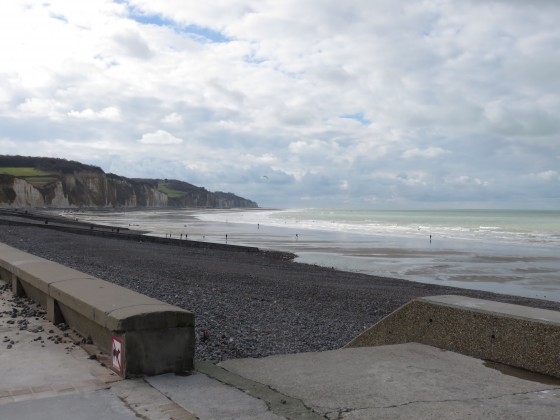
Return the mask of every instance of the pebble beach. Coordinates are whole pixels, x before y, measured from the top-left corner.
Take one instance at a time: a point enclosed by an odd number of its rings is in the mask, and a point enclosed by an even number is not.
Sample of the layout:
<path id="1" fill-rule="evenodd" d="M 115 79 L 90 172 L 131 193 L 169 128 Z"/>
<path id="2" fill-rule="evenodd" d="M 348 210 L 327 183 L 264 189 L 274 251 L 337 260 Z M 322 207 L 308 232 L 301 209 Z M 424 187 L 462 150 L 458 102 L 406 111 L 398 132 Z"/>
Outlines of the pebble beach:
<path id="1" fill-rule="evenodd" d="M 191 311 L 196 315 L 196 360 L 218 360 L 335 349 L 341 347 L 367 328 L 402 305 L 417 297 L 446 294 L 454 294 L 542 308 L 560 310 L 560 303 L 556 302 L 427 284 L 341 271 L 292 261 L 289 254 L 189 247 L 143 241 L 93 236 L 52 230 L 34 226 L 20 226 L 0 225 L 0 242 L 106 280 Z"/>

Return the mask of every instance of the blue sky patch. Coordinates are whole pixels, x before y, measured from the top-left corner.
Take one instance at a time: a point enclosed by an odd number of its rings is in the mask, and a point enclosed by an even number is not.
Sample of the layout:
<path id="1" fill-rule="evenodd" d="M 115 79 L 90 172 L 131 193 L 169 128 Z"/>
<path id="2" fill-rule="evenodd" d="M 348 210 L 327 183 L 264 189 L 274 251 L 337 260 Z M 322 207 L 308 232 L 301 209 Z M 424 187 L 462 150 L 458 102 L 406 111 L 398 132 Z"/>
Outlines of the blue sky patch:
<path id="1" fill-rule="evenodd" d="M 363 113 L 359 112 L 361 113 L 348 114 L 344 114 L 340 116 L 340 118 L 349 119 L 355 120 L 364 125 L 369 125 L 373 122 L 372 121 L 364 117 Z"/>
<path id="2" fill-rule="evenodd" d="M 129 18 L 139 23 L 146 25 L 154 25 L 171 28 L 179 33 L 187 35 L 200 42 L 208 42 L 221 43 L 230 42 L 231 39 L 219 32 L 209 28 L 196 25 L 182 25 L 170 19 L 157 15 L 150 15 L 139 12 L 134 8 L 129 7 Z"/>
<path id="3" fill-rule="evenodd" d="M 63 22 L 68 23 L 68 19 L 64 16 L 60 14 L 56 14 L 52 13 L 50 15 L 51 18 L 62 21 Z"/>

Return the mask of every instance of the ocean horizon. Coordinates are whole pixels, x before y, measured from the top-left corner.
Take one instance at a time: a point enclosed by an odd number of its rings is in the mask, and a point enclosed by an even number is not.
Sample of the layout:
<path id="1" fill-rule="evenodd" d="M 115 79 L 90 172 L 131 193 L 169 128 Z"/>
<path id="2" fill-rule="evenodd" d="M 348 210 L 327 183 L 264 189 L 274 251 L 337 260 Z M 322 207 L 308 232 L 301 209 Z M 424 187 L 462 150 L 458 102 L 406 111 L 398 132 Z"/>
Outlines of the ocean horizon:
<path id="1" fill-rule="evenodd" d="M 139 229 L 151 235 L 232 244 L 246 245 L 296 253 L 298 262 L 331 267 L 342 270 L 428 283 L 560 301 L 560 211 L 552 210 L 359 210 L 337 209 L 238 209 L 228 210 L 206 209 L 167 209 L 129 212 L 81 212 L 72 214 L 83 221 Z"/>

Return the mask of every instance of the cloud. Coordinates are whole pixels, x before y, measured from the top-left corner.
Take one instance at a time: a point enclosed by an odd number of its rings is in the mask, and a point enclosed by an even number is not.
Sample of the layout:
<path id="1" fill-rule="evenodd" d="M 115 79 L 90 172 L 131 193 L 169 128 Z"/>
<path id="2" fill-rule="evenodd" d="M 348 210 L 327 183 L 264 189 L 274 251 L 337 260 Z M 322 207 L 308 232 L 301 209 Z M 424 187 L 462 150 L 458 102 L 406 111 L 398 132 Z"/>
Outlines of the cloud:
<path id="1" fill-rule="evenodd" d="M 175 112 L 172 113 L 167 115 L 162 119 L 163 124 L 164 123 L 171 124 L 178 124 L 182 122 L 183 120 L 182 116 L 178 114 Z"/>
<path id="2" fill-rule="evenodd" d="M 530 177 L 534 179 L 547 182 L 554 181 L 560 181 L 560 174 L 558 171 L 552 170 L 547 170 L 549 171 L 545 171 L 538 173 L 534 174 L 530 174 Z"/>
<path id="3" fill-rule="evenodd" d="M 418 157 L 427 158 L 434 158 L 442 155 L 448 153 L 441 148 L 437 147 L 429 147 L 425 149 L 414 148 L 407 150 L 402 154 L 402 158 L 409 159 Z"/>
<path id="4" fill-rule="evenodd" d="M 138 141 L 142 144 L 151 145 L 177 145 L 183 143 L 183 140 L 174 136 L 171 134 L 163 130 L 157 130 L 157 131 L 150 133 L 143 134 L 141 139 Z"/>
<path id="5" fill-rule="evenodd" d="M 146 42 L 137 32 L 133 31 L 124 32 L 115 34 L 112 38 L 117 46 L 117 48 L 121 50 L 121 52 L 132 57 L 140 59 L 149 59 L 153 54 Z"/>
<path id="6" fill-rule="evenodd" d="M 462 175 L 454 178 L 449 178 L 444 181 L 449 185 L 465 187 L 463 186 L 476 187 L 484 187 L 488 185 L 488 182 L 482 180 L 478 178 L 472 178 L 466 175 Z"/>
<path id="7" fill-rule="evenodd" d="M 0 11 L 6 23 L 0 27 L 0 118 L 3 153 L 71 157 L 123 175 L 177 178 L 216 189 L 242 193 L 263 205 L 280 206 L 310 205 L 381 206 L 452 205 L 459 202 L 478 207 L 500 200 L 504 207 L 531 205 L 553 208 L 560 205 L 556 172 L 560 158 L 560 53 L 559 2 L 544 0 L 538 3 L 468 0 L 462 2 L 366 0 L 285 0 L 236 0 L 212 2 L 165 0 L 155 2 L 146 0 L 71 2 L 64 0 L 44 2 L 0 2 Z M 264 174 L 270 177 L 266 185 L 261 181 Z"/>
<path id="8" fill-rule="evenodd" d="M 38 98 L 34 97 L 32 98 L 28 98 L 16 108 L 24 113 L 33 114 L 47 117 L 53 119 L 58 119 L 61 117 L 61 113 L 65 107 L 65 105 L 58 101 L 50 99 Z"/>
<path id="9" fill-rule="evenodd" d="M 77 111 L 73 110 L 67 113 L 69 116 L 75 118 L 87 120 L 103 120 L 118 121 L 120 118 L 120 112 L 118 108 L 112 107 L 107 107 L 97 112 L 92 110 L 88 108 L 81 111 Z"/>

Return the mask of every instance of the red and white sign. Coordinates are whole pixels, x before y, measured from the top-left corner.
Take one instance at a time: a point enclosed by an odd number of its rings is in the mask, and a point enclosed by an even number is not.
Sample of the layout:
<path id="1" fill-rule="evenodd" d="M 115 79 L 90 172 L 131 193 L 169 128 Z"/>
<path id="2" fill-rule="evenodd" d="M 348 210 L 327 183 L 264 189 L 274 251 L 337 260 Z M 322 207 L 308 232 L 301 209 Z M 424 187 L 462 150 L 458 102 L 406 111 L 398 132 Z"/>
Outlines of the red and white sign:
<path id="1" fill-rule="evenodd" d="M 122 374 L 123 369 L 123 365 L 122 360 L 123 360 L 122 345 L 122 340 L 115 336 L 112 336 L 112 366 L 118 373 Z"/>

